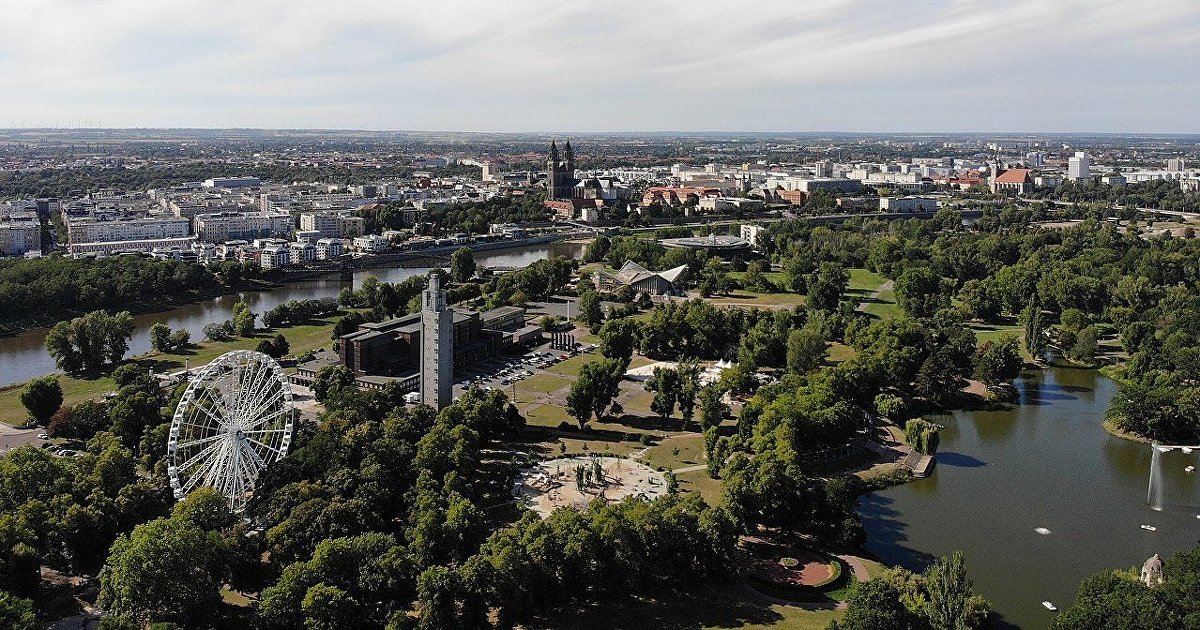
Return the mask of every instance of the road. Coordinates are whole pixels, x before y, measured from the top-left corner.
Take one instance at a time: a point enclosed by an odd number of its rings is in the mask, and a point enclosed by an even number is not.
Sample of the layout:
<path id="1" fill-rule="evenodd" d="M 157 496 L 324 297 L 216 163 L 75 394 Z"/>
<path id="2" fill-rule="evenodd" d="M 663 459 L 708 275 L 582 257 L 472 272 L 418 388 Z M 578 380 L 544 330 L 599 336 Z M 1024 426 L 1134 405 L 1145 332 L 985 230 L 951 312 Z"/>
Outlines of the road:
<path id="1" fill-rule="evenodd" d="M 25 429 L 17 429 L 6 425 L 0 424 L 0 454 L 6 454 L 12 449 L 22 445 L 31 444 L 39 445 L 45 441 L 36 437 L 45 430 L 43 428 Z"/>

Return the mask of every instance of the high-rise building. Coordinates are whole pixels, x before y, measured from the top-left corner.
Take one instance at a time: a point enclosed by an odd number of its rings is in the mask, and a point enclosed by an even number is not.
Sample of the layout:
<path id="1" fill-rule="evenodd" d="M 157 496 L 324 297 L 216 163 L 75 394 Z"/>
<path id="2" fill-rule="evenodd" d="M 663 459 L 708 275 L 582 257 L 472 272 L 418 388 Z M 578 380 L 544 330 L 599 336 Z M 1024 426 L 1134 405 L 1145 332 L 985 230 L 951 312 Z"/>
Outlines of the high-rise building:
<path id="1" fill-rule="evenodd" d="M 1166 170 L 1170 172 L 1181 172 L 1185 171 L 1185 162 L 1183 158 L 1172 158 L 1167 160 L 1167 165 Z"/>
<path id="2" fill-rule="evenodd" d="M 451 402 L 454 353 L 453 312 L 447 303 L 447 291 L 441 288 L 441 274 L 436 270 L 430 274 L 428 288 L 423 292 L 422 311 L 420 391 L 423 403 L 439 410 Z"/>
<path id="3" fill-rule="evenodd" d="M 1090 179 L 1090 168 L 1088 155 L 1084 152 L 1080 151 L 1075 153 L 1074 157 L 1069 158 L 1068 163 L 1068 179 L 1077 181 Z"/>

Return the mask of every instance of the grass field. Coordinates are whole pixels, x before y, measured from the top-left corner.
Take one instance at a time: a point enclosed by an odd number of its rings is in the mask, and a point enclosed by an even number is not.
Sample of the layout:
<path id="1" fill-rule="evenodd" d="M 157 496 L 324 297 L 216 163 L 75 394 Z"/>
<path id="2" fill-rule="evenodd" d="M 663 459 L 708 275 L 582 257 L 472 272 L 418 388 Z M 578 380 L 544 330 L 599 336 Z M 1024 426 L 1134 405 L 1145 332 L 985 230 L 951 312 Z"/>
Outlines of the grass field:
<path id="1" fill-rule="evenodd" d="M 758 293 L 739 289 L 728 295 L 715 295 L 707 299 L 711 304 L 718 306 L 734 306 L 746 308 L 778 308 L 782 307 L 787 308 L 805 304 L 807 297 L 794 293 Z"/>
<path id="2" fill-rule="evenodd" d="M 714 630 L 718 629 L 763 630 L 824 630 L 832 620 L 841 618 L 844 613 L 837 611 L 809 611 L 794 607 L 771 605 L 753 600 L 735 585 L 697 585 L 686 589 L 674 589 L 661 593 L 659 597 L 621 596 L 618 601 L 599 601 L 565 608 L 555 614 L 524 626 L 528 630 L 555 628 L 578 630 L 628 630 L 648 628 L 667 630 Z"/>
<path id="3" fill-rule="evenodd" d="M 253 350 L 263 339 L 273 338 L 277 332 L 282 332 L 289 342 L 291 354 L 297 354 L 331 345 L 330 335 L 337 317 L 303 325 L 261 333 L 253 337 L 234 339 L 222 342 L 205 341 L 191 346 L 187 352 L 181 354 L 152 352 L 128 359 L 124 363 L 134 363 L 157 371 L 182 369 L 185 364 L 194 367 L 205 365 L 221 354 L 232 350 L 245 349 Z M 59 373 L 59 381 L 64 393 L 64 405 L 72 405 L 82 401 L 97 398 L 115 389 L 110 370 L 102 374 L 88 377 L 76 377 Z M 23 384 L 16 384 L 0 390 L 0 422 L 13 426 L 26 422 L 26 412 L 20 401 L 20 394 Z"/>
<path id="4" fill-rule="evenodd" d="M 862 291 L 868 293 L 872 292 L 888 280 L 883 276 L 863 268 L 851 268 L 847 270 L 849 277 L 849 282 L 848 289 L 851 291 Z"/>
<path id="5" fill-rule="evenodd" d="M 903 312 L 896 302 L 894 291 L 884 291 L 876 298 L 878 301 L 867 305 L 865 312 L 872 315 L 882 318 L 892 318 L 902 316 Z"/>
<path id="6" fill-rule="evenodd" d="M 690 433 L 672 437 L 651 448 L 642 460 L 652 467 L 657 468 L 661 467 L 667 470 L 701 464 L 705 461 L 704 454 L 705 448 L 703 435 L 696 433 Z"/>

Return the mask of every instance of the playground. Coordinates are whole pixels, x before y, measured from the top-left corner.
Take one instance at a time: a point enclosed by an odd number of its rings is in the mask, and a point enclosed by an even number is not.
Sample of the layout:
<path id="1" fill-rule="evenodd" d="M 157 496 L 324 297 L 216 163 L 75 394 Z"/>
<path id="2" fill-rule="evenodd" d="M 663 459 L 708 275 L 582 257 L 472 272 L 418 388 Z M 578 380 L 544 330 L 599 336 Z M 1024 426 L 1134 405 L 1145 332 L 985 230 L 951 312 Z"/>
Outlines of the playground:
<path id="1" fill-rule="evenodd" d="M 582 509 L 594 500 L 619 501 L 632 495 L 652 500 L 667 493 L 667 482 L 663 474 L 628 458 L 592 454 L 554 459 L 521 469 L 514 482 L 513 494 L 519 503 L 535 511 L 544 518 L 558 507 L 573 506 Z"/>

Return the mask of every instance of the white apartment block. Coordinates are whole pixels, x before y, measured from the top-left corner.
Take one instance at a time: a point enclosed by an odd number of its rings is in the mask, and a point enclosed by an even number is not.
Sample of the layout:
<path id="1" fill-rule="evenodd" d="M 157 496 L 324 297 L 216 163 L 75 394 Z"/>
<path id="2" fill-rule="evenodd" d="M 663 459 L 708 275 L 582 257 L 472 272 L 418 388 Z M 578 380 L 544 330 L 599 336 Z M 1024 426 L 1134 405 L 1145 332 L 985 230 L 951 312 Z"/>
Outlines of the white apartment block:
<path id="1" fill-rule="evenodd" d="M 1089 156 L 1084 152 L 1076 152 L 1075 155 L 1068 160 L 1068 179 L 1075 181 L 1090 179 L 1090 169 Z"/>
<path id="2" fill-rule="evenodd" d="M 71 253 L 76 253 L 76 246 L 92 243 L 109 243 L 129 241 L 143 241 L 184 238 L 190 234 L 190 219 L 175 217 L 163 217 L 124 219 L 119 218 L 98 220 L 88 217 L 72 217 L 65 214 L 69 245 Z"/>
<path id="3" fill-rule="evenodd" d="M 938 199 L 931 197 L 925 197 L 907 196 L 905 197 L 881 197 L 879 200 L 880 206 L 880 210 L 884 212 L 936 212 L 938 205 Z"/>
<path id="4" fill-rule="evenodd" d="M 318 260 L 326 260 L 336 258 L 340 256 L 344 253 L 344 246 L 342 240 L 330 238 L 324 238 L 318 240 L 316 244 L 316 256 Z"/>
<path id="5" fill-rule="evenodd" d="M 354 216 L 348 213 L 340 212 L 308 212 L 300 215 L 300 230 L 306 232 L 318 232 L 318 238 L 352 238 L 363 235 L 365 228 L 365 220 L 361 217 Z"/>
<path id="6" fill-rule="evenodd" d="M 223 212 L 210 214 L 197 214 L 195 220 L 196 233 L 199 239 L 206 242 L 219 243 L 231 240 L 252 240 L 258 238 L 286 238 L 291 234 L 293 225 L 291 214 L 285 213 L 242 212 Z"/>
<path id="7" fill-rule="evenodd" d="M 23 256 L 29 252 L 41 252 L 41 225 L 37 219 L 19 218 L 0 218 L 0 256 Z"/>
<path id="8" fill-rule="evenodd" d="M 274 243 L 266 246 L 261 251 L 259 260 L 261 268 L 265 270 L 280 268 L 286 266 L 291 263 L 291 251 L 287 245 Z"/>
<path id="9" fill-rule="evenodd" d="M 317 248 L 312 243 L 304 242 L 297 242 L 293 241 L 288 245 L 290 252 L 291 263 L 309 262 L 317 259 Z"/>
<path id="10" fill-rule="evenodd" d="M 390 245 L 386 238 L 376 235 L 357 236 L 353 240 L 353 246 L 355 250 L 368 253 L 379 253 L 386 252 Z"/>

